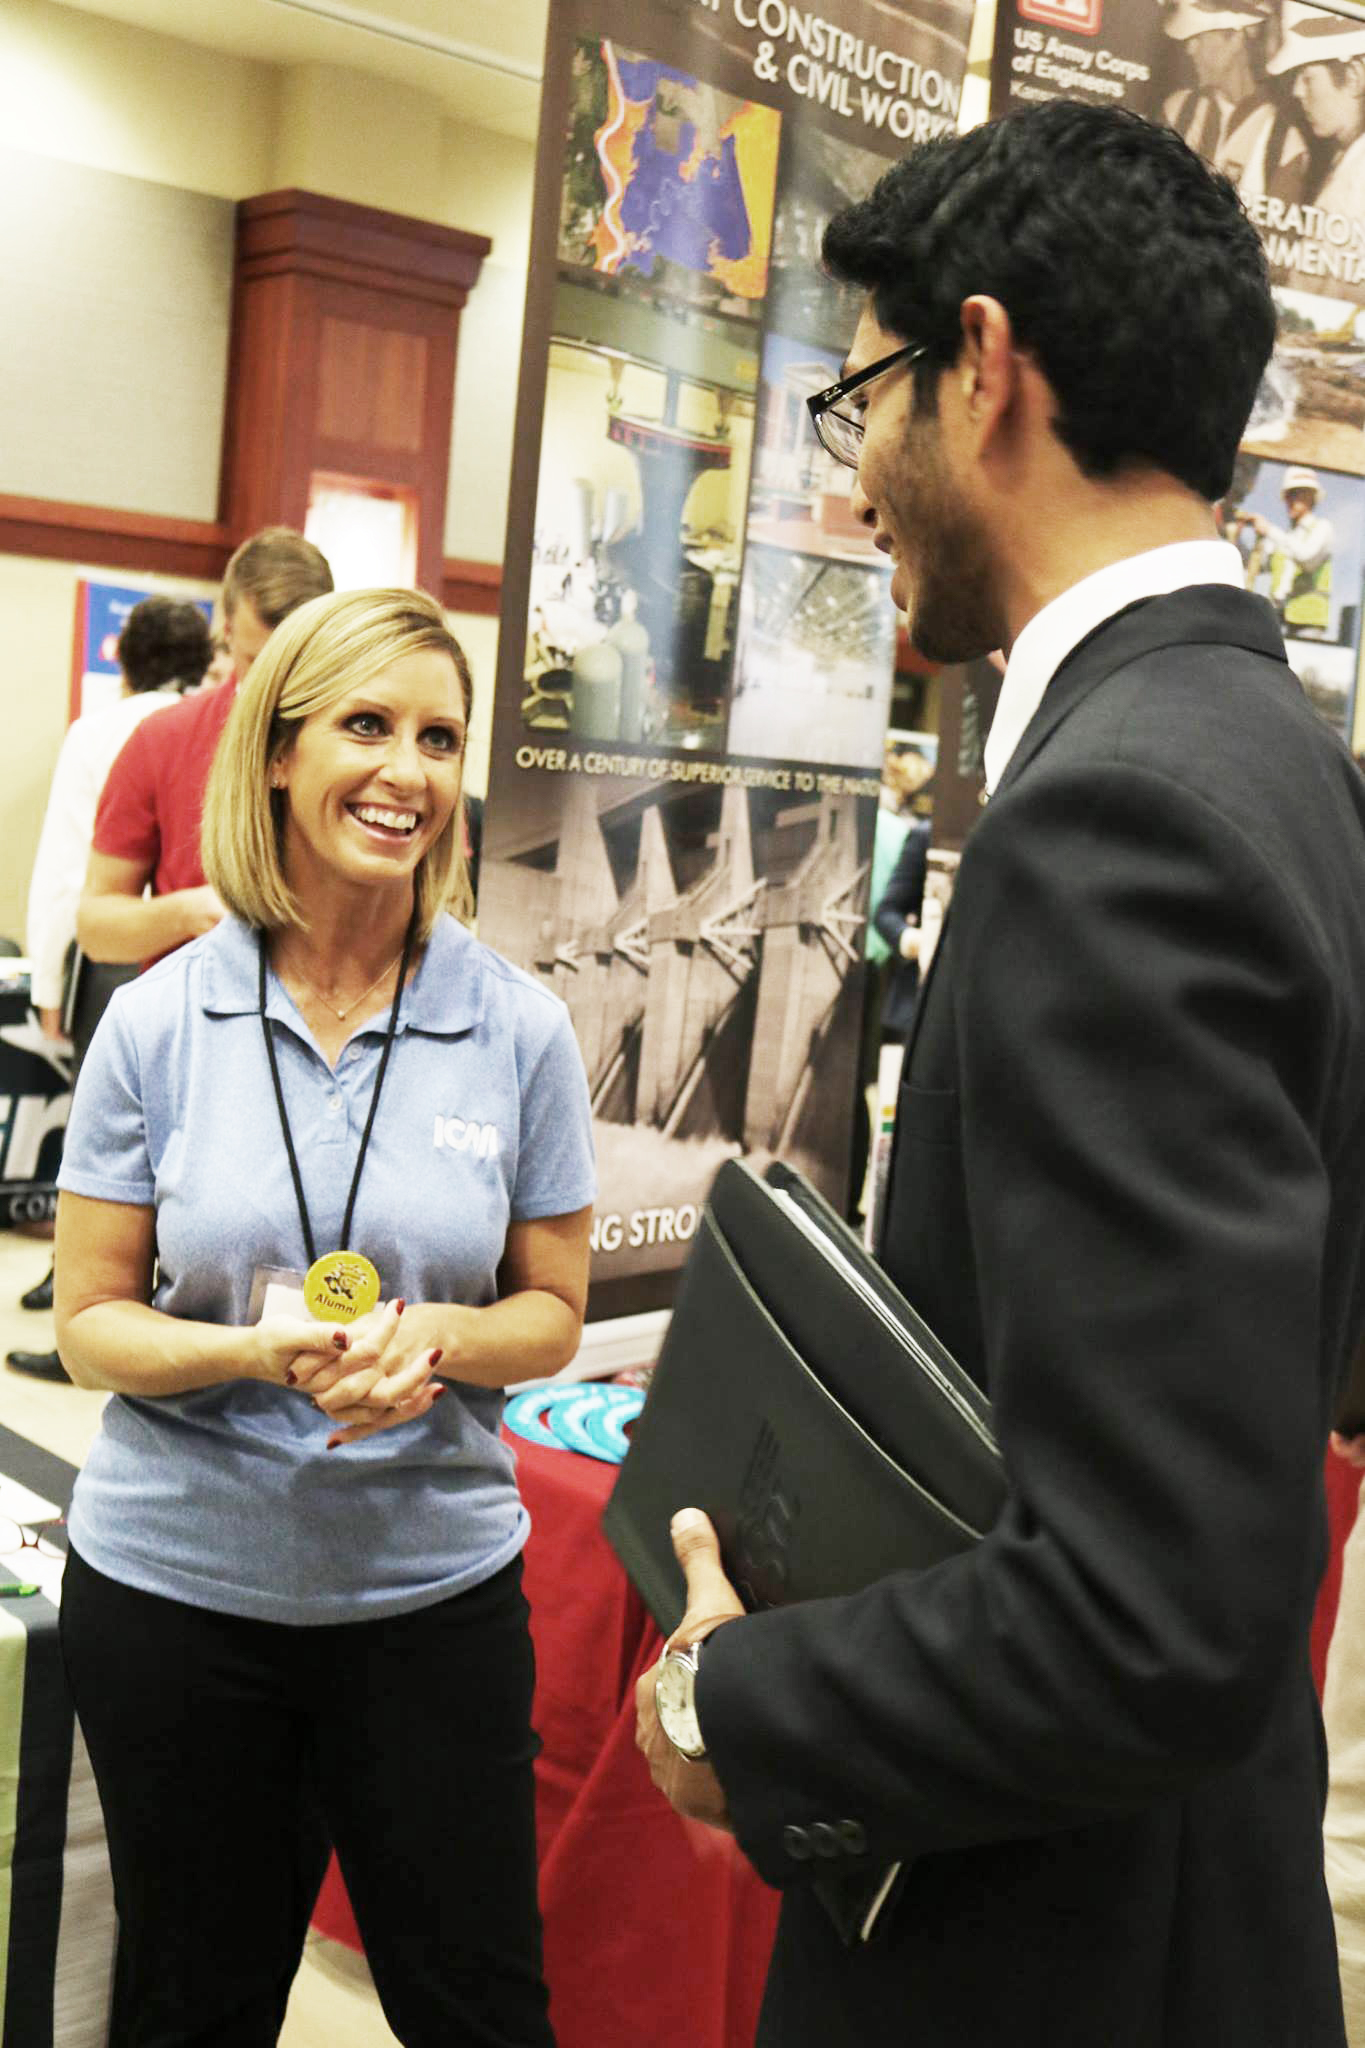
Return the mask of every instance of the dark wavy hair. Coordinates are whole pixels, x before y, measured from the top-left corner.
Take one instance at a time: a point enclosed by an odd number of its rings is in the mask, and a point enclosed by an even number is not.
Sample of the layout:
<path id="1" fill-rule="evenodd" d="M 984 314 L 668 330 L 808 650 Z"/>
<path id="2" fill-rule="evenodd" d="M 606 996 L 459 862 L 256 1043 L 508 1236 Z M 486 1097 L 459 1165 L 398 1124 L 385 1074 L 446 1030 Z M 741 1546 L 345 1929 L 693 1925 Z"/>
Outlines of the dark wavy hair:
<path id="1" fill-rule="evenodd" d="M 163 689 L 172 684 L 187 686 L 200 682 L 213 655 L 209 623 L 195 604 L 155 595 L 137 603 L 130 612 L 117 641 L 117 658 L 132 693 Z"/>
<path id="2" fill-rule="evenodd" d="M 921 146 L 884 174 L 870 194 L 831 219 L 822 242 L 825 264 L 835 278 L 866 290 L 880 325 L 928 351 L 915 370 L 917 404 L 932 407 L 939 372 L 956 360 L 961 347 L 960 306 L 973 293 L 994 297 L 1006 308 L 1017 343 L 1034 357 L 1057 399 L 1053 428 L 1086 476 L 1105 478 L 1133 459 L 1150 462 L 1211 501 L 1225 495 L 1238 445 L 1274 342 L 1276 317 L 1261 243 L 1231 183 L 1204 164 L 1174 131 L 1120 110 L 1057 100 Z"/>

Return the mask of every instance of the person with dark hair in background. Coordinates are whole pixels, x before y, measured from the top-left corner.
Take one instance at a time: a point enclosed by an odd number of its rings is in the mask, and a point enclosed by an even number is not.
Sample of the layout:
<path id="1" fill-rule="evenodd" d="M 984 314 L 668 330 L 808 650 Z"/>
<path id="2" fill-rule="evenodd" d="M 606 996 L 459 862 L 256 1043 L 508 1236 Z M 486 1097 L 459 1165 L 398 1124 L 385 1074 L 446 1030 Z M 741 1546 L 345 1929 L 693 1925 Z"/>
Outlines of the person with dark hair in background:
<path id="1" fill-rule="evenodd" d="M 656 1780 L 682 1812 L 726 1826 L 784 1902 L 759 2037 L 773 2048 L 1005 2048 L 1024 2041 L 1090 2048 L 1343 2048 L 1343 2016 L 1322 1851 L 1323 1745 L 1307 1637 L 1326 1547 L 1323 1460 L 1337 1389 L 1365 1316 L 1360 1220 L 1365 1195 L 1365 788 L 1348 754 L 1303 697 L 1268 605 L 1242 587 L 1241 560 L 1213 523 L 1276 331 L 1264 253 L 1234 191 L 1173 132 L 1118 110 L 1056 100 L 916 150 L 827 228 L 825 262 L 868 294 L 842 380 L 810 402 L 824 445 L 857 469 L 854 510 L 894 566 L 891 590 L 921 654 L 958 663 L 1002 647 L 1008 663 L 985 753 L 989 801 L 969 840 L 907 1050 L 880 1258 L 890 1276 L 989 1395 L 1009 1493 L 996 1524 L 975 1547 L 923 1573 L 895 1573 L 854 1595 L 744 1617 L 705 1516 L 679 1500 L 674 1540 L 688 1580 L 688 1611 L 663 1659 L 638 1685 L 639 1738 Z"/>
<path id="2" fill-rule="evenodd" d="M 240 545 L 228 562 L 221 591 L 226 639 L 233 658 L 234 681 L 187 699 L 167 725 L 134 733 L 109 772 L 100 804 L 78 920 L 80 945 L 92 960 L 127 964 L 149 962 L 213 927 L 224 909 L 204 879 L 198 844 L 203 795 L 214 753 L 240 684 L 276 627 L 299 605 L 334 588 L 328 563 L 318 548 L 293 528 L 265 528 Z"/>
<path id="3" fill-rule="evenodd" d="M 77 1066 L 99 1015 L 122 974 L 81 961 L 75 951 L 77 908 L 85 876 L 99 798 L 111 768 L 127 739 L 149 714 L 175 706 L 181 689 L 199 683 L 212 655 L 210 629 L 198 605 L 155 595 L 133 606 L 116 644 L 123 685 L 118 701 L 76 717 L 64 738 L 54 773 L 30 881 L 26 939 L 31 966 L 31 999 L 46 1037 L 61 1041 L 71 975 L 81 977 L 82 997 L 75 1021 Z M 8 1352 L 6 1361 L 13 1369 L 64 1382 L 68 1378 L 56 1352 Z M 48 1311 L 52 1305 L 52 1271 L 20 1297 L 24 1307 Z"/>
<path id="4" fill-rule="evenodd" d="M 888 977 L 880 1015 L 881 1040 L 903 1040 L 912 1020 L 919 983 L 920 918 L 926 883 L 931 824 L 927 818 L 913 818 L 886 886 L 873 909 L 873 922 L 890 955 Z"/>
<path id="5" fill-rule="evenodd" d="M 149 714 L 177 705 L 181 688 L 200 682 L 212 658 L 209 624 L 197 604 L 154 595 L 133 606 L 116 643 L 123 688 L 118 701 L 78 717 L 68 729 L 58 757 L 30 883 L 27 942 L 32 968 L 32 998 L 46 1036 L 60 1038 L 68 950 L 76 938 L 76 911 L 82 889 L 100 795 L 124 743 Z"/>

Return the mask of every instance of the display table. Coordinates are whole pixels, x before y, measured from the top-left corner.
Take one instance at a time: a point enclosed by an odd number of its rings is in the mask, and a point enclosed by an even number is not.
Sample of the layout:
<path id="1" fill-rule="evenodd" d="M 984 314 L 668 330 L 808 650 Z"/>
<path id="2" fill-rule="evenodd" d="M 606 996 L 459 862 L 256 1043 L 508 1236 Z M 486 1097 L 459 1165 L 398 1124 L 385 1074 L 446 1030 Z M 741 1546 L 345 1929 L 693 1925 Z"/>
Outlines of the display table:
<path id="1" fill-rule="evenodd" d="M 686 2048 L 735 2048 L 753 2040 L 780 1899 L 749 1868 L 730 1838 L 677 1816 L 655 1790 L 634 1743 L 634 1681 L 659 1655 L 659 1634 L 601 1532 L 600 1517 L 616 1473 L 613 1466 L 510 1438 L 516 1449 L 520 1486 L 534 1524 L 523 1562 L 537 1662 L 534 1720 L 544 1748 L 537 1764 L 537 1812 L 546 1971 L 558 2048 L 639 2048 L 643 2042 L 686 2040 Z M 313 1921 L 321 1933 L 360 1947 L 354 1919 L 334 1862 L 319 1898 Z"/>
<path id="2" fill-rule="evenodd" d="M 3 2048 L 107 2048 L 116 1924 L 102 1818 L 85 1745 L 75 1724 L 59 1653 L 57 1606 L 44 1595 L 0 1599 L 0 1955 L 5 1959 L 0 1984 Z M 75 1468 L 0 1427 L 0 1473 L 66 1511 Z M 22 1576 L 0 1560 L 0 1578 Z"/>

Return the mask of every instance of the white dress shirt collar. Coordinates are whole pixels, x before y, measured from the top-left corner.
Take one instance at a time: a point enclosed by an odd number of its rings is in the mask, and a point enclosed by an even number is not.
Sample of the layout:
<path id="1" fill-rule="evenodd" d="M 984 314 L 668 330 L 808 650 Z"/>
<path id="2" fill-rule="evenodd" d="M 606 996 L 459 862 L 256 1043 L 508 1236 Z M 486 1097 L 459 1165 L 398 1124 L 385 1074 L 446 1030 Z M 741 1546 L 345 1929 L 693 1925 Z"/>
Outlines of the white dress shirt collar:
<path id="1" fill-rule="evenodd" d="M 1134 602 L 1198 585 L 1220 584 L 1244 588 L 1243 564 L 1235 545 L 1218 539 L 1168 544 L 1107 566 L 1076 583 L 1037 612 L 1020 633 L 1011 652 L 984 754 L 987 792 L 995 791 L 1017 746 L 1042 701 L 1048 685 L 1067 656 L 1095 629 Z"/>

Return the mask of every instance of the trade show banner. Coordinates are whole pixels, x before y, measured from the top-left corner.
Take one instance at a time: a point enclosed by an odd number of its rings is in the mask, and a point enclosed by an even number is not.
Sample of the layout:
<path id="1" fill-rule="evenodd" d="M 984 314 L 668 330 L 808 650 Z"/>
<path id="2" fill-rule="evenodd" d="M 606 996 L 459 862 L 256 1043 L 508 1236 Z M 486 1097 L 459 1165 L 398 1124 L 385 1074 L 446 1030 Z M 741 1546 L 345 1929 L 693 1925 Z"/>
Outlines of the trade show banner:
<path id="1" fill-rule="evenodd" d="M 1365 21 L 1296 0 L 999 0 L 992 65 L 991 113 L 1059 97 L 1120 106 L 1170 125 L 1234 182 L 1262 236 L 1280 322 L 1276 351 L 1256 402 L 1231 491 L 1221 511 L 1225 530 L 1244 556 L 1247 585 L 1270 598 L 1280 617 L 1292 664 L 1322 716 L 1350 739 L 1361 641 L 1362 541 L 1365 518 Z"/>
<path id="2" fill-rule="evenodd" d="M 778 0 L 551 0 L 480 900 L 480 936 L 552 986 L 570 1006 L 592 1087 L 601 1191 L 594 1229 L 594 1315 L 666 1303 L 714 1171 L 726 1156 L 786 1157 L 844 1203 L 857 1075 L 867 877 L 896 642 L 886 565 L 850 514 L 851 474 L 827 458 L 811 433 L 805 399 L 838 378 L 860 302 L 820 274 L 819 239 L 831 213 L 865 193 L 906 144 L 957 128 L 972 0 L 825 0 L 821 11 Z"/>

